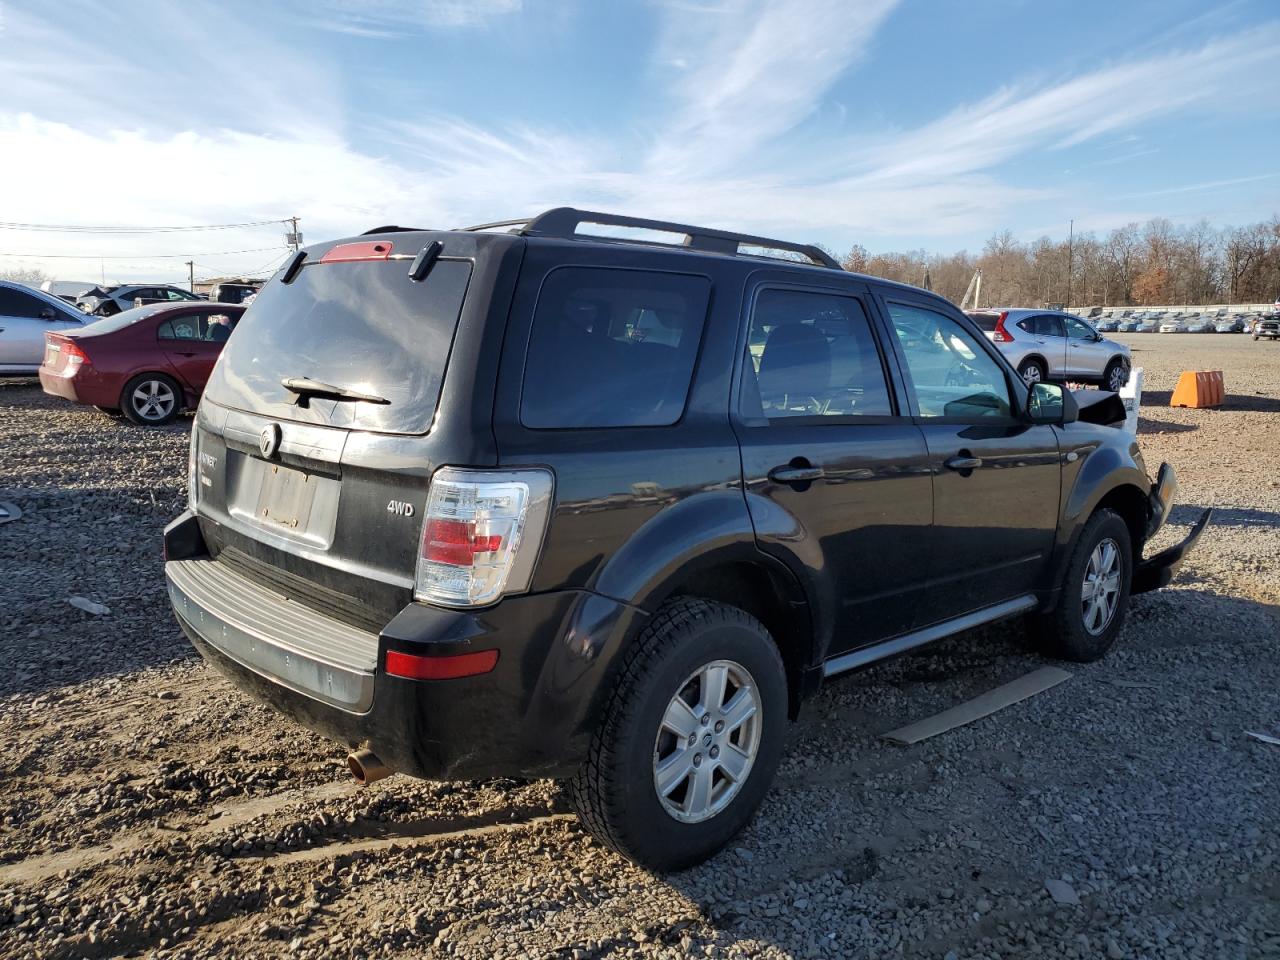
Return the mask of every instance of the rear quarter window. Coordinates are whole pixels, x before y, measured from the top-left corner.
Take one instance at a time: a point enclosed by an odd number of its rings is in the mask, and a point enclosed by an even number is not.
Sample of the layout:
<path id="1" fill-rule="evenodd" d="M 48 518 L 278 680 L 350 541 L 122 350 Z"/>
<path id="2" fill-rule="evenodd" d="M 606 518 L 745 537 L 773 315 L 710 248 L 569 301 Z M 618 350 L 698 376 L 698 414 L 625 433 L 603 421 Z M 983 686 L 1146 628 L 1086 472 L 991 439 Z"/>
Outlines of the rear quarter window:
<path id="1" fill-rule="evenodd" d="M 678 422 L 684 411 L 710 298 L 710 280 L 703 276 L 606 268 L 562 267 L 547 275 L 539 294 L 527 350 L 521 404 L 521 423 L 530 428 L 544 428 L 663 426 Z"/>

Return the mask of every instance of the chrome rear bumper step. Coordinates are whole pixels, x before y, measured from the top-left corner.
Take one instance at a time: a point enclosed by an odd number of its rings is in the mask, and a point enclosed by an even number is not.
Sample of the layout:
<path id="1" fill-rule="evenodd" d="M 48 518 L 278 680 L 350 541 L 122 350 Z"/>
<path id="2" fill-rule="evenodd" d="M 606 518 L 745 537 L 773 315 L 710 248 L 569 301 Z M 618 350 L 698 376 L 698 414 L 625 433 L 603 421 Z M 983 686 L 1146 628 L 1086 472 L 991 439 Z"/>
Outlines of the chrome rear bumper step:
<path id="1" fill-rule="evenodd" d="M 183 627 L 232 660 L 270 680 L 328 704 L 353 713 L 366 713 L 372 704 L 379 638 L 376 634 L 336 621 L 247 579 L 224 564 L 210 558 L 168 561 L 165 568 L 172 605 Z"/>

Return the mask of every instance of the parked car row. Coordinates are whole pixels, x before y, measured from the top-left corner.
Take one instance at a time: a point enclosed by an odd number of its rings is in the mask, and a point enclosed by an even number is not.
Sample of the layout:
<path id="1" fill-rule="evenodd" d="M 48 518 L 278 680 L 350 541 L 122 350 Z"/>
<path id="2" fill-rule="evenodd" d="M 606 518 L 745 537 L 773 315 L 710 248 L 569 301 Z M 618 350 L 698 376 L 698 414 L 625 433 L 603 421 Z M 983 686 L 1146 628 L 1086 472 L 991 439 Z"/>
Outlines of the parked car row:
<path id="1" fill-rule="evenodd" d="M 95 312 L 84 312 L 67 303 L 63 296 L 14 282 L 0 281 L 0 376 L 39 376 L 45 392 L 121 415 L 140 425 L 162 425 L 171 421 L 185 409 L 195 408 L 219 353 L 246 307 L 242 304 L 211 302 L 175 287 L 130 285 L 98 290 L 103 296 L 95 302 Z M 147 306 L 133 306 L 136 299 L 153 301 Z"/>
<path id="2" fill-rule="evenodd" d="M 1106 311 L 1095 318 L 1098 330 L 1104 332 L 1215 333 L 1243 333 L 1251 331 L 1263 314 L 1244 312 L 1232 312 L 1222 308 L 1215 311 L 1187 312 L 1179 311 Z"/>

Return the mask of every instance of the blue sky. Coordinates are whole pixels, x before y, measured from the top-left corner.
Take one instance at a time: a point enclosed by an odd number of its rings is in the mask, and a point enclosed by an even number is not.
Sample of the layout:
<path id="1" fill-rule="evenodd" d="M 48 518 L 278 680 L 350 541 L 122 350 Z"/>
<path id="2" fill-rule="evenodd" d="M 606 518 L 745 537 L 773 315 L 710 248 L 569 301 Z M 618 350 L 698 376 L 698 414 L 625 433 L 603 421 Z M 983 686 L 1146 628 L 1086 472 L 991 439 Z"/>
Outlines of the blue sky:
<path id="1" fill-rule="evenodd" d="M 1073 216 L 1078 230 L 1099 231 L 1154 216 L 1224 225 L 1268 218 L 1280 210 L 1280 11 L 1275 0 L 1052 2 L 1048 0 L 775 0 L 278 0 L 264 3 L 59 0 L 55 3 L 0 0 L 0 220 L 17 223 L 134 226 L 227 223 L 299 216 L 308 242 L 389 223 L 444 227 L 520 215 L 563 204 L 683 220 L 824 243 L 833 248 L 976 250 L 997 228 L 1025 239 L 1062 234 Z M 0 230 L 0 266 L 29 265 L 69 279 L 179 278 L 192 255 L 199 275 L 266 268 L 283 256 L 278 227 L 181 234 L 106 235 Z M 111 255 L 103 260 L 16 258 L 14 254 Z"/>

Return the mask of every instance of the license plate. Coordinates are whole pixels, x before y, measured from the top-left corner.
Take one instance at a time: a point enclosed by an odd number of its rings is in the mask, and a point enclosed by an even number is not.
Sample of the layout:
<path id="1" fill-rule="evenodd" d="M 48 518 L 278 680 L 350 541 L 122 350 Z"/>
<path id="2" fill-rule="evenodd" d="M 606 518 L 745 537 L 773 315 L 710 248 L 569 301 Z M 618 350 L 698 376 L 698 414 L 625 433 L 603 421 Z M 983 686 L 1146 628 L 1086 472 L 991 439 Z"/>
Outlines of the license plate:
<path id="1" fill-rule="evenodd" d="M 306 528 L 316 487 L 308 473 L 277 465 L 271 465 L 264 472 L 262 486 L 256 512 L 257 518 L 264 522 L 278 524 L 289 529 Z"/>

